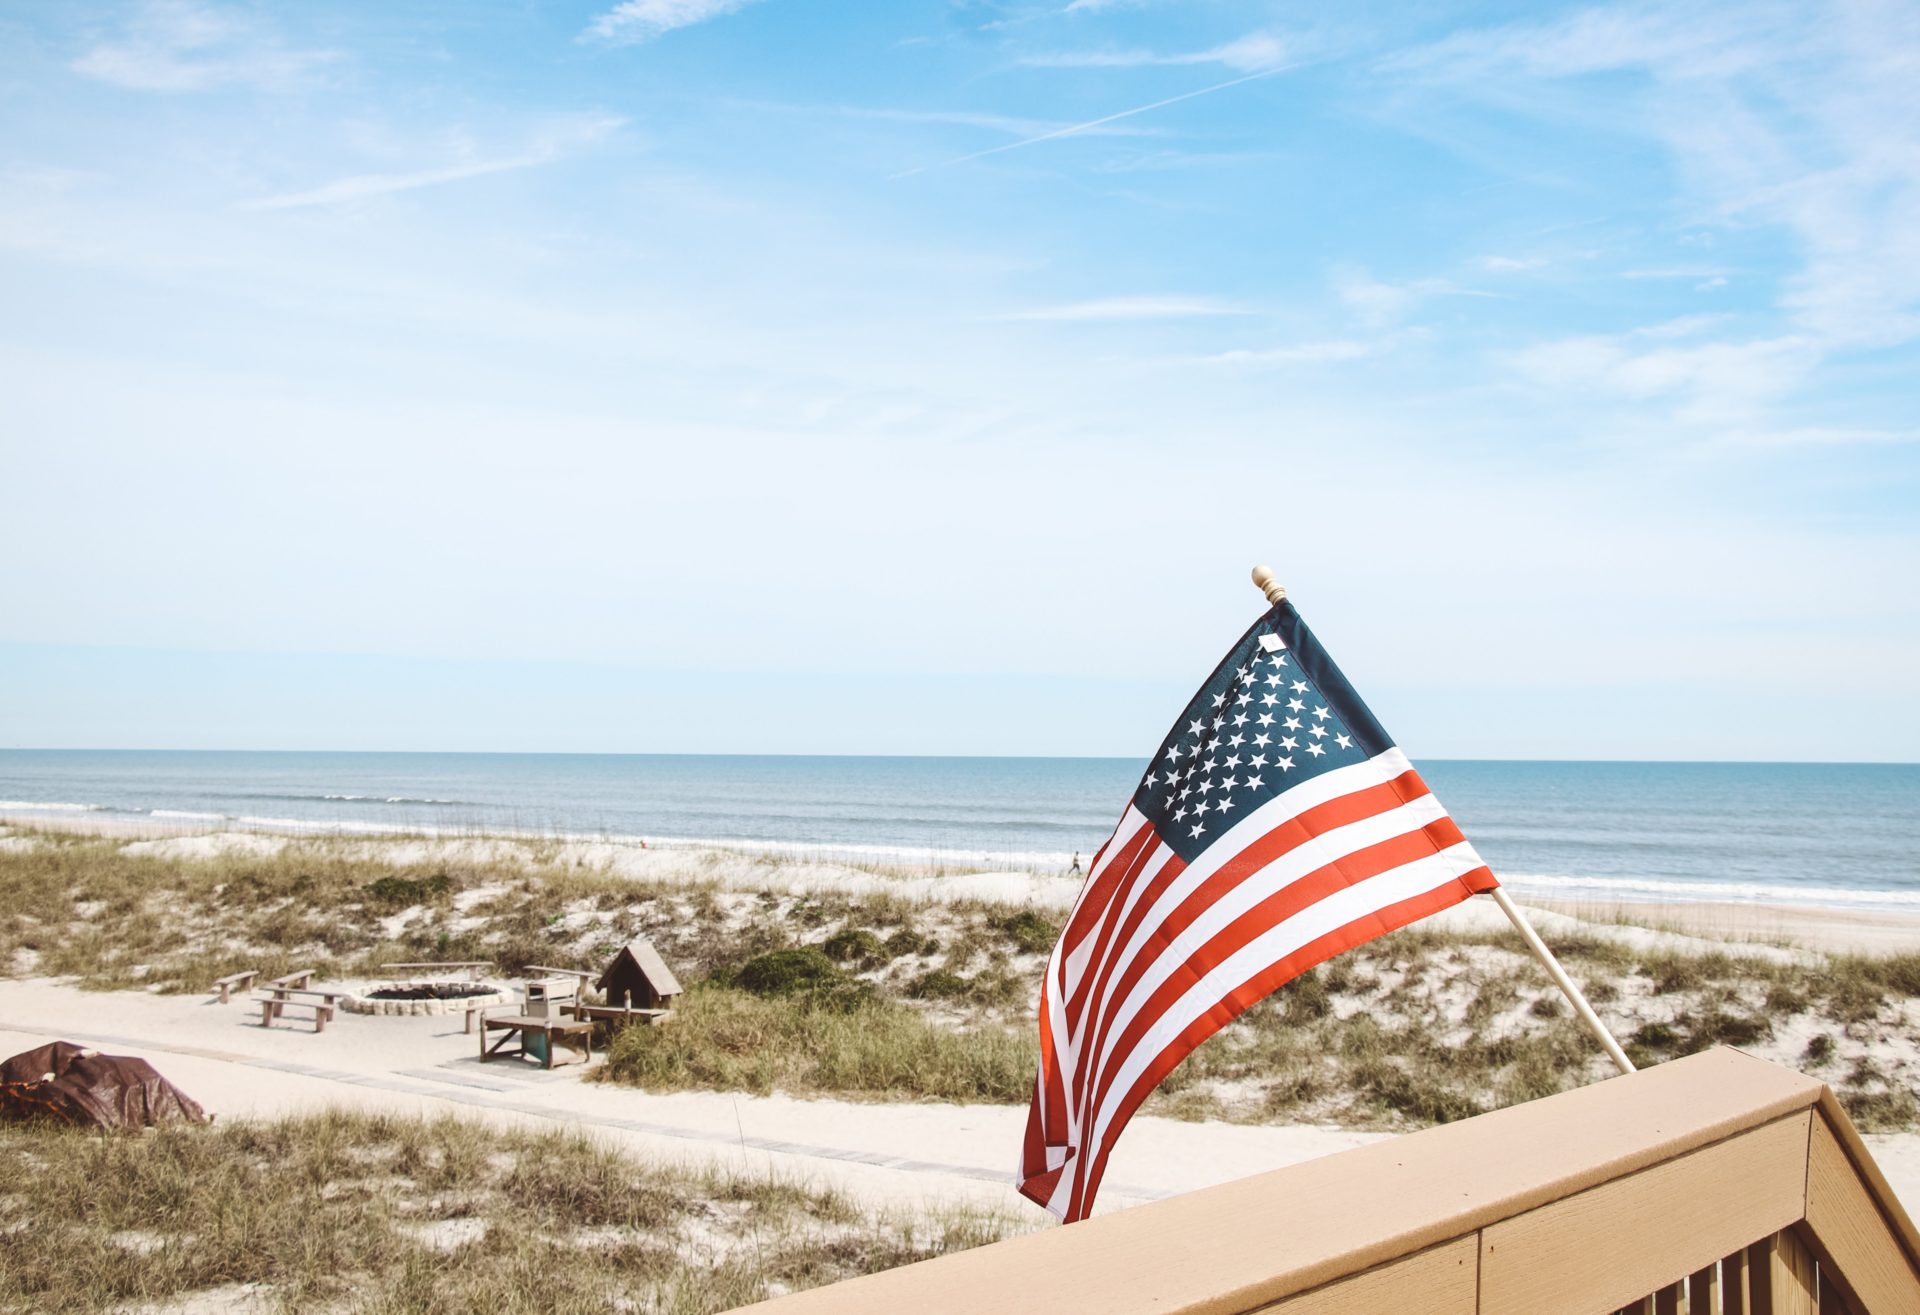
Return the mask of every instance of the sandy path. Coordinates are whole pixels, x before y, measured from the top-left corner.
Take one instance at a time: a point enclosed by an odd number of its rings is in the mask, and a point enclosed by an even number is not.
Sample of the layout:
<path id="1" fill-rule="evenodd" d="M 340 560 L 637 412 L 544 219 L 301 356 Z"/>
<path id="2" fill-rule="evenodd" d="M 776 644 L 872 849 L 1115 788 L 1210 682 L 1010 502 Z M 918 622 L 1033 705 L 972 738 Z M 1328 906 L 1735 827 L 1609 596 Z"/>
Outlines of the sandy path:
<path id="1" fill-rule="evenodd" d="M 546 1072 L 516 1061 L 477 1062 L 477 1037 L 462 1034 L 458 1017 L 376 1018 L 341 1013 L 324 1034 L 313 1034 L 303 1022 L 260 1029 L 255 1008 L 238 1001 L 225 1007 L 201 998 L 83 992 L 49 981 L 0 981 L 0 1056 L 60 1038 L 145 1058 L 211 1111 L 224 1117 L 273 1117 L 332 1105 L 423 1114 L 453 1113 L 519 1126 L 576 1125 L 650 1158 L 705 1161 L 836 1187 L 872 1205 L 910 1207 L 964 1201 L 1042 1218 L 1009 1184 L 1026 1112 L 1014 1107 L 858 1103 L 691 1092 L 658 1095 L 581 1081 L 578 1066 Z M 1100 1205 L 1103 1211 L 1206 1186 L 1377 1140 L 1380 1135 L 1314 1127 L 1250 1127 L 1137 1118 L 1113 1158 Z"/>
<path id="2" fill-rule="evenodd" d="M 876 1104 L 695 1092 L 656 1094 L 582 1081 L 578 1065 L 547 1072 L 517 1061 L 478 1062 L 478 1038 L 461 1033 L 459 1016 L 376 1018 L 342 1013 L 323 1035 L 299 1023 L 261 1029 L 255 1009 L 241 1000 L 223 1007 L 208 998 L 84 992 L 54 981 L 0 981 L 0 1056 L 62 1038 L 147 1059 L 211 1111 L 223 1117 L 271 1117 L 337 1106 L 427 1115 L 454 1114 L 519 1127 L 573 1126 L 611 1140 L 648 1159 L 716 1164 L 839 1189 L 872 1206 L 914 1209 L 956 1202 L 1003 1208 L 1039 1223 L 1044 1216 L 1011 1189 L 1010 1171 L 1024 1125 L 1024 1108 L 916 1103 Z M 1382 1135 L 1311 1126 L 1249 1126 L 1136 1118 L 1113 1156 L 1100 1204 L 1102 1212 L 1258 1173 L 1378 1140 Z M 1867 1137 L 1883 1170 L 1910 1212 L 1920 1214 L 1920 1134 Z"/>

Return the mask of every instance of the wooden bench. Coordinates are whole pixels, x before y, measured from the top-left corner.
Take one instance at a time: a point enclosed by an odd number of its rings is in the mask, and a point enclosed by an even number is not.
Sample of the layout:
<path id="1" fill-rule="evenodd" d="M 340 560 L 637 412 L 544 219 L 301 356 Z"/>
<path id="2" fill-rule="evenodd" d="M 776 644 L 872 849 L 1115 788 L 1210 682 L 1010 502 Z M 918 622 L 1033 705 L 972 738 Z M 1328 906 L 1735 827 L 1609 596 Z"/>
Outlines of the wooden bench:
<path id="1" fill-rule="evenodd" d="M 309 986 L 318 970 L 308 969 L 293 972 L 271 980 L 270 986 L 286 990 L 303 990 Z"/>
<path id="2" fill-rule="evenodd" d="M 595 1026 L 592 1021 L 512 1015 L 501 1017 L 485 1017 L 481 1018 L 480 1057 L 482 1062 L 498 1057 L 525 1057 L 531 1053 L 527 1047 L 527 1037 L 538 1033 L 543 1039 L 543 1053 L 540 1057 L 544 1068 L 553 1069 L 556 1045 L 579 1046 L 583 1053 L 582 1063 L 590 1063 L 592 1058 L 592 1034 Z M 501 1032 L 501 1036 L 489 1047 L 488 1038 L 490 1032 Z M 517 1050 L 504 1048 L 517 1039 L 519 1043 Z"/>
<path id="3" fill-rule="evenodd" d="M 270 1027 L 276 1017 L 283 1017 L 287 1008 L 306 1009 L 313 1011 L 314 1031 L 319 1034 L 333 1018 L 337 1001 L 348 993 L 295 987 L 280 986 L 276 983 L 253 997 L 262 1009 L 261 1026 Z"/>
<path id="4" fill-rule="evenodd" d="M 618 1027 L 633 1025 L 648 1026 L 660 1023 L 672 1016 L 672 1009 L 634 1008 L 616 1005 L 598 1005 L 586 1004 L 576 1001 L 572 1007 L 575 1018 L 606 1025 L 610 1032 Z"/>
<path id="5" fill-rule="evenodd" d="M 598 979 L 600 973 L 593 971 L 535 965 L 528 965 L 526 972 L 543 974 L 549 977 L 566 977 L 577 978 L 583 986 Z"/>
<path id="6" fill-rule="evenodd" d="M 470 980 L 476 980 L 493 967 L 492 961 L 459 961 L 455 962 L 433 962 L 389 963 L 381 965 L 380 970 L 384 973 L 398 971 L 415 972 L 456 970 L 465 972 Z"/>
<path id="7" fill-rule="evenodd" d="M 258 970 L 248 970 L 228 975 L 213 982 L 213 990 L 217 993 L 220 1003 L 224 1005 L 230 1003 L 230 993 L 234 991 L 246 992 L 251 991 Z"/>

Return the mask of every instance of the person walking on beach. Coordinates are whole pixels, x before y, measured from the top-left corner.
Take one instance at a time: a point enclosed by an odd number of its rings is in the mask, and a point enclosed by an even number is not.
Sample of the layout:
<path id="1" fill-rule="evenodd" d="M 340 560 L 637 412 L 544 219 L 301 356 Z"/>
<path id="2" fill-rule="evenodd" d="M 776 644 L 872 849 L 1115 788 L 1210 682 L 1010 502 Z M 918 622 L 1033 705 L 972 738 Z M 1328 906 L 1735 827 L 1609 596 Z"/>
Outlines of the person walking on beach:
<path id="1" fill-rule="evenodd" d="M 1081 865 L 1078 853 L 1075 851 L 1072 856 L 1072 859 L 1069 871 L 1069 875 L 1079 875 L 1081 872 Z"/>

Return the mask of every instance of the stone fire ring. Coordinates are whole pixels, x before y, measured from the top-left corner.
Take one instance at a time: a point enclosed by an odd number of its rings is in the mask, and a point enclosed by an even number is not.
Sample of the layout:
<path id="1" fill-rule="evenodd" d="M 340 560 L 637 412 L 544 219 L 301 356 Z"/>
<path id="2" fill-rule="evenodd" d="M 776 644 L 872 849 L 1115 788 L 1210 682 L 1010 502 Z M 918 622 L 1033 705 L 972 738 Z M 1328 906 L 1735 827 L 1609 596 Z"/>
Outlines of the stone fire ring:
<path id="1" fill-rule="evenodd" d="M 395 981 L 371 986 L 364 991 L 343 996 L 339 1002 L 341 1008 L 351 1013 L 370 1015 L 440 1015 L 464 1013 L 469 1007 L 504 1005 L 514 998 L 505 989 L 491 984 L 466 981 Z"/>

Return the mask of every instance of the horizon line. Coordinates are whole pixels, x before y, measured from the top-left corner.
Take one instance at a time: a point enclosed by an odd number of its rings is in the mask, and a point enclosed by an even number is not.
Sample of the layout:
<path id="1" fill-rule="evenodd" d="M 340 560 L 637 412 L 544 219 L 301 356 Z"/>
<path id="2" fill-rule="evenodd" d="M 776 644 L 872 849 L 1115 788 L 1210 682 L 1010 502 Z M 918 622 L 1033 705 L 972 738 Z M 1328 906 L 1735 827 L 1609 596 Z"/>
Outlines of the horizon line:
<path id="1" fill-rule="evenodd" d="M 85 754 L 280 754 L 284 755 L 668 758 L 812 758 L 828 759 L 1054 761 L 1140 762 L 1152 758 L 1152 752 L 1137 755 L 1038 753 L 999 753 L 751 751 L 434 749 L 368 749 L 153 747 L 95 747 L 0 745 L 0 753 Z M 1657 757 L 1650 758 L 1545 756 L 1541 757 L 1436 755 L 1420 755 L 1422 762 L 1476 763 L 1743 766 L 1920 766 L 1920 760 L 1878 759 L 1800 759 Z"/>

